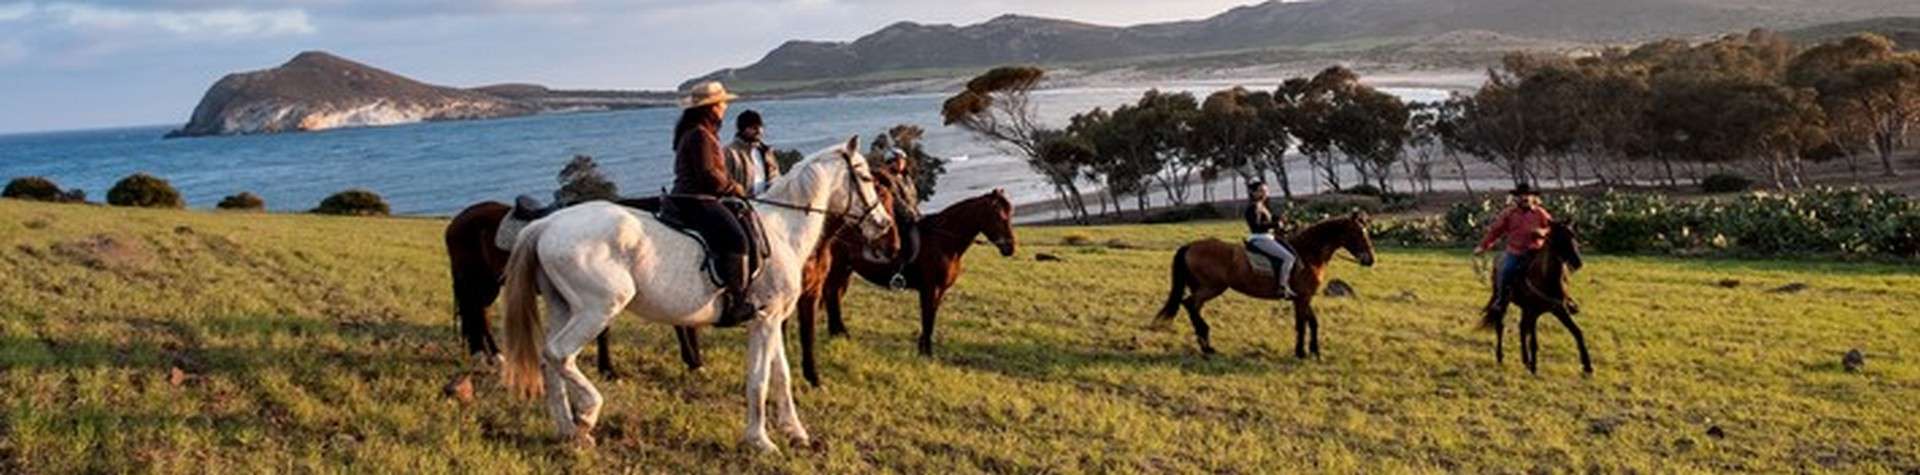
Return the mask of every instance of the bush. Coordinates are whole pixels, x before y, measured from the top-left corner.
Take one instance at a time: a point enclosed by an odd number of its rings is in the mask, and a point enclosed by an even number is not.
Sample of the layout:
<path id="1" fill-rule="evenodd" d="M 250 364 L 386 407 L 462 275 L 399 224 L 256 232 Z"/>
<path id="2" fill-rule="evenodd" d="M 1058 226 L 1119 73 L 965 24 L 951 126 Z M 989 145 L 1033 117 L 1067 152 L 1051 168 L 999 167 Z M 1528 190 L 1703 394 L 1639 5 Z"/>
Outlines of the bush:
<path id="1" fill-rule="evenodd" d="M 33 201 L 56 202 L 64 201 L 65 196 L 55 183 L 43 177 L 20 177 L 10 181 L 0 193 L 0 197 Z"/>
<path id="2" fill-rule="evenodd" d="M 1382 197 L 1384 193 L 1381 189 L 1371 184 L 1360 184 L 1358 185 L 1346 188 L 1340 192 L 1347 194 L 1367 196 Z"/>
<path id="3" fill-rule="evenodd" d="M 1818 188 L 1794 195 L 1748 194 L 1736 198 L 1674 203 L 1659 195 L 1607 193 L 1597 197 L 1561 196 L 1549 197 L 1543 204 L 1557 219 L 1575 226 L 1592 249 L 1603 252 L 1679 252 L 1710 249 L 1759 254 L 1836 254 L 1866 256 L 1920 257 L 1920 203 L 1900 194 L 1874 190 Z M 1455 204 L 1441 219 L 1441 239 L 1462 243 L 1476 242 L 1503 206 L 1496 201 Z"/>
<path id="4" fill-rule="evenodd" d="M 380 195 L 366 189 L 351 189 L 326 197 L 312 212 L 317 214 L 363 216 L 385 216 L 390 214 L 389 206 Z"/>
<path id="5" fill-rule="evenodd" d="M 217 203 L 217 208 L 224 210 L 259 211 L 265 209 L 265 204 L 263 199 L 257 195 L 250 192 L 242 192 L 237 194 L 227 196 Z"/>
<path id="6" fill-rule="evenodd" d="M 155 208 L 184 208 L 184 202 L 181 196 L 166 180 L 144 173 L 136 173 L 119 181 L 108 191 L 107 198 L 108 203 L 115 206 L 121 206 Z"/>
<path id="7" fill-rule="evenodd" d="M 1148 224 L 1162 224 L 1187 222 L 1199 220 L 1219 219 L 1225 217 L 1212 204 L 1198 204 L 1171 209 L 1148 217 L 1142 221 Z"/>
<path id="8" fill-rule="evenodd" d="M 1706 193 L 1733 193 L 1749 191 L 1753 186 L 1753 181 L 1741 175 L 1729 173 L 1716 173 L 1706 177 L 1700 184 L 1702 191 Z"/>

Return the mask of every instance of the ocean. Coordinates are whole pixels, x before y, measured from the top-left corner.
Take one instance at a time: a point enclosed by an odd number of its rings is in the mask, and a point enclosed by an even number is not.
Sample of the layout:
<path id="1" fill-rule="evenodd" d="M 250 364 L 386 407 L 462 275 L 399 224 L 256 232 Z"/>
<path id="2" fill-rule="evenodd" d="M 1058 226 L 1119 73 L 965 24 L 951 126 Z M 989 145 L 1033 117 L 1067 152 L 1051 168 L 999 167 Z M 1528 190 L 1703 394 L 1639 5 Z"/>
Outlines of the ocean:
<path id="1" fill-rule="evenodd" d="M 397 215 L 450 215 L 473 203 L 488 200 L 508 201 L 525 192 L 547 199 L 558 185 L 555 175 L 574 155 L 591 155 L 625 195 L 650 195 L 669 185 L 672 176 L 670 134 L 678 109 L 637 110 L 554 114 L 492 120 L 425 123 L 292 134 L 161 139 L 174 125 L 0 136 L 0 180 L 23 176 L 45 176 L 65 188 L 82 188 L 91 200 L 100 201 L 115 181 L 138 171 L 168 179 L 193 208 L 210 208 L 224 196 L 248 190 L 263 197 L 271 211 L 309 210 L 327 195 L 350 188 L 367 188 L 384 196 Z M 795 148 L 809 154 L 859 134 L 863 143 L 895 124 L 916 124 L 926 129 L 925 148 L 934 155 L 956 158 L 923 208 L 929 212 L 994 188 L 1006 188 L 1020 204 L 1051 199 L 1051 189 L 1022 162 L 956 128 L 942 127 L 939 109 L 945 95 L 899 95 L 737 102 L 729 114 L 753 109 L 766 116 L 768 142 L 777 148 Z M 1044 122 L 1061 127 L 1072 114 L 1132 102 L 1145 87 L 1055 89 L 1036 92 L 1036 105 Z M 1446 97 L 1439 89 L 1382 88 L 1409 100 L 1429 101 Z M 1200 97 L 1229 85 L 1221 82 L 1166 85 L 1161 90 L 1191 92 Z M 1249 87 L 1270 88 L 1278 81 L 1248 82 Z M 731 140 L 730 119 L 721 139 Z"/>

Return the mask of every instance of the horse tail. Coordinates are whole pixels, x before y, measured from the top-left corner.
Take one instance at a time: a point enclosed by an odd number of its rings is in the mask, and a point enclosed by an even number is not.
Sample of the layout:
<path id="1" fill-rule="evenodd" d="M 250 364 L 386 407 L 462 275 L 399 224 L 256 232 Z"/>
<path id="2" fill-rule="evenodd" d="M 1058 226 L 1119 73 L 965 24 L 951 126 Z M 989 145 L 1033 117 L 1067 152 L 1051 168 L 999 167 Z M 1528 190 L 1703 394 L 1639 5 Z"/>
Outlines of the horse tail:
<path id="1" fill-rule="evenodd" d="M 1497 309 L 1490 306 L 1484 309 L 1481 321 L 1478 327 L 1481 330 L 1494 331 L 1503 327 L 1506 308 L 1502 307 Z"/>
<path id="2" fill-rule="evenodd" d="M 1168 297 L 1161 310 L 1156 316 L 1155 321 L 1163 321 L 1171 318 L 1176 315 L 1185 296 L 1191 272 L 1187 263 L 1187 255 L 1192 245 L 1187 245 L 1179 248 L 1173 258 L 1171 268 L 1171 287 Z"/>
<path id="3" fill-rule="evenodd" d="M 538 283 L 542 270 L 537 246 L 546 227 L 543 223 L 535 222 L 523 231 L 510 256 L 505 275 L 505 282 L 504 345 L 505 360 L 502 366 L 502 381 L 510 390 L 527 397 L 538 397 L 544 393 L 545 383 L 540 367 L 541 340 L 544 334 L 536 300 L 539 293 Z M 558 294 L 547 298 L 561 298 Z"/>

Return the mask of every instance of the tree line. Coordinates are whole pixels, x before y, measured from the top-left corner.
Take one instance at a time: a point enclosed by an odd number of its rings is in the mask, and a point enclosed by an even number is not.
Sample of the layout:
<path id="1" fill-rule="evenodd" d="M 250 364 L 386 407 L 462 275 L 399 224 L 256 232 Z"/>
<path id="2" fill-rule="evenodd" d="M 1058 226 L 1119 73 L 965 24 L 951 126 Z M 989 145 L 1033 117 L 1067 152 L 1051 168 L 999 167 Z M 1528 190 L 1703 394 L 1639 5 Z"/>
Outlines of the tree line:
<path id="1" fill-rule="evenodd" d="M 1225 89 L 1204 97 L 1150 90 L 1133 103 L 1074 114 L 1064 127 L 1049 127 L 1037 119 L 1031 93 L 1046 75 L 1039 67 L 1000 67 L 978 76 L 942 105 L 945 124 L 964 128 L 1023 159 L 1046 180 L 1075 219 L 1091 217 L 1090 197 L 1102 213 L 1121 210 L 1125 200 L 1144 212 L 1155 194 L 1175 205 L 1214 200 L 1206 183 L 1270 178 L 1289 199 L 1302 190 L 1293 190 L 1291 173 L 1304 168 L 1314 189 L 1374 193 L 1431 191 L 1435 168 L 1449 166 L 1460 174 L 1463 189 L 1473 191 L 1465 173 L 1470 159 L 1494 164 L 1517 184 L 1677 185 L 1715 175 L 1751 171 L 1781 190 L 1804 187 L 1807 163 L 1842 159 L 1857 177 L 1864 157 L 1877 157 L 1881 174 L 1895 175 L 1893 154 L 1907 145 L 1912 125 L 1920 119 L 1920 53 L 1904 52 L 1884 37 L 1867 33 L 1803 49 L 1772 31 L 1756 30 L 1699 43 L 1671 39 L 1584 54 L 1514 53 L 1487 71 L 1487 80 L 1479 89 L 1432 102 L 1408 102 L 1362 83 L 1359 75 L 1341 66 L 1330 67 L 1313 76 L 1289 79 L 1273 90 Z"/>

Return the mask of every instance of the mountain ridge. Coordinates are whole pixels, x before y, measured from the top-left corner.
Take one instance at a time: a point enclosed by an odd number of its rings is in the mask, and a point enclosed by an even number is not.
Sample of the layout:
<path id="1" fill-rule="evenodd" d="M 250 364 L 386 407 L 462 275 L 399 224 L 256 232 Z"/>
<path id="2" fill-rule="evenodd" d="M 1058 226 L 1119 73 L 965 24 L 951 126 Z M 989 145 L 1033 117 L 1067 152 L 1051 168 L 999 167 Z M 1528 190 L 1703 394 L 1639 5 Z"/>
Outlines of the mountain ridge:
<path id="1" fill-rule="evenodd" d="M 1122 26 L 1108 26 L 1063 19 L 1011 14 L 968 25 L 898 22 L 849 41 L 792 40 L 784 43 L 750 65 L 722 69 L 687 81 L 682 87 L 704 80 L 723 80 L 747 83 L 841 79 L 890 71 L 951 68 L 975 68 L 1014 63 L 1052 64 L 1278 47 L 1299 47 L 1372 38 L 1434 36 L 1462 30 L 1486 31 L 1514 37 L 1563 42 L 1620 43 L 1669 36 L 1689 36 L 1745 30 L 1756 27 L 1781 29 L 1893 14 L 1920 15 L 1920 3 L 1891 0 L 1844 0 L 1840 9 L 1829 1 L 1785 0 L 1321 0 L 1298 2 L 1271 1 L 1239 6 L 1207 18 Z"/>

